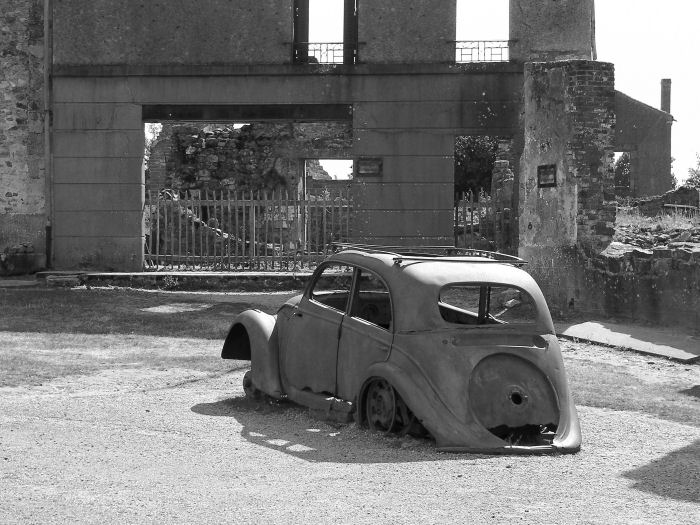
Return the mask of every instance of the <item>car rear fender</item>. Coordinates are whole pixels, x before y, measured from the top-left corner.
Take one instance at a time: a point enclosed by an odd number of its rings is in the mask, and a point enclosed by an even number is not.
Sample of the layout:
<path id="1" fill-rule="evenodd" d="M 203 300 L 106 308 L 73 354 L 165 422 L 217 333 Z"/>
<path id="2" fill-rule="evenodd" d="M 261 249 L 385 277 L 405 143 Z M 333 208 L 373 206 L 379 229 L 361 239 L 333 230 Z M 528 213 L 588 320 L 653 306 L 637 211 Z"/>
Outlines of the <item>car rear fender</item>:
<path id="1" fill-rule="evenodd" d="M 416 417 L 436 440 L 437 445 L 463 441 L 463 427 L 440 398 L 419 370 L 407 370 L 403 367 L 400 368 L 389 362 L 379 362 L 368 368 L 367 377 L 358 395 L 355 416 L 358 424 L 366 421 L 365 401 L 367 388 L 372 380 L 378 378 L 384 379 L 392 385 Z M 479 426 L 475 424 L 473 430 L 487 446 L 498 446 L 501 441 Z"/>
<path id="2" fill-rule="evenodd" d="M 258 389 L 273 397 L 278 398 L 282 395 L 279 373 L 279 357 L 277 337 L 276 317 L 257 310 L 246 310 L 237 316 L 234 320 L 223 347 L 221 357 L 227 359 L 250 360 L 253 385 Z"/>

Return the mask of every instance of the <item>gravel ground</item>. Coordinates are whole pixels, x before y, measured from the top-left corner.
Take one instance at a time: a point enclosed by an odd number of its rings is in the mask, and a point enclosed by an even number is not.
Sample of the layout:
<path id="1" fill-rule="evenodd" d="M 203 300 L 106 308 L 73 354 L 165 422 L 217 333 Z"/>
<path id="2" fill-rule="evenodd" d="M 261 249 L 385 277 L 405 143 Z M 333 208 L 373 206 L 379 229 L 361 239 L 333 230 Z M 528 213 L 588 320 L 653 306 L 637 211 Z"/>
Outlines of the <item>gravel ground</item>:
<path id="1" fill-rule="evenodd" d="M 202 372 L 188 368 L 157 368 L 126 363 L 86 375 L 59 377 L 36 386 L 0 387 L 0 523 L 8 523 L 371 523 L 700 523 L 700 428 L 697 421 L 675 422 L 639 412 L 579 406 L 584 442 L 581 453 L 569 456 L 505 457 L 437 453 L 431 441 L 380 436 L 351 425 L 335 425 L 314 420 L 304 409 L 288 404 L 255 403 L 244 398 L 240 384 L 247 363 L 230 362 L 217 371 Z M 618 351 L 587 346 L 586 359 L 627 366 L 638 374 L 684 374 L 697 385 L 698 369 L 645 358 L 622 360 Z M 220 341 L 138 337 L 138 350 L 216 359 L 220 350 Z M 567 359 L 580 359 L 580 347 L 566 343 Z M 109 351 L 103 351 L 89 359 L 110 359 Z M 38 340 L 36 354 L 46 353 Z"/>

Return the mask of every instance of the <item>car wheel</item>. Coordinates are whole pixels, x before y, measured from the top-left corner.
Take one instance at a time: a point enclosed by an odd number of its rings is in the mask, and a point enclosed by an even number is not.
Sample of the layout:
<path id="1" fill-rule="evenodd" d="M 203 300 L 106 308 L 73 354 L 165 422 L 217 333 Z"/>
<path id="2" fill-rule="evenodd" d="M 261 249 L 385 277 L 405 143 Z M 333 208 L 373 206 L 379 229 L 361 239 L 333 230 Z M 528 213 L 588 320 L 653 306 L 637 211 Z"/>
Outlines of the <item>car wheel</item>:
<path id="1" fill-rule="evenodd" d="M 367 390 L 365 407 L 367 422 L 370 430 L 388 433 L 393 432 L 396 424 L 396 416 L 397 412 L 396 401 L 396 395 L 394 389 L 386 380 L 380 379 L 371 382 Z"/>
<path id="2" fill-rule="evenodd" d="M 365 398 L 365 410 L 366 420 L 370 430 L 386 433 L 392 433 L 403 435 L 409 433 L 418 435 L 422 433 L 422 427 L 397 391 L 393 388 L 389 382 L 383 379 L 375 379 L 368 386 Z"/>
<path id="3" fill-rule="evenodd" d="M 263 392 L 256 388 L 252 382 L 252 378 L 251 371 L 247 371 L 244 375 L 243 380 L 243 389 L 245 394 L 249 399 L 258 400 L 262 398 Z"/>

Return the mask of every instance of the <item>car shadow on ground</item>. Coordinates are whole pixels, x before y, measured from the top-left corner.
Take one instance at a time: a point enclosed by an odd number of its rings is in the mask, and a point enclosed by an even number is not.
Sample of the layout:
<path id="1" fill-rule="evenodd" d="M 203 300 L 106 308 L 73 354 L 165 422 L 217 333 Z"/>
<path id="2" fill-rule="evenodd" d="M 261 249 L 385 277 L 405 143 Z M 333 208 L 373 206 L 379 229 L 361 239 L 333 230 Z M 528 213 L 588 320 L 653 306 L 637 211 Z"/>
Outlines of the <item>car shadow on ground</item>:
<path id="1" fill-rule="evenodd" d="M 681 390 L 680 393 L 685 394 L 689 396 L 699 398 L 700 400 L 700 385 L 694 385 L 694 386 L 684 390 Z"/>
<path id="2" fill-rule="evenodd" d="M 700 484 L 700 439 L 683 448 L 674 451 L 661 458 L 641 467 L 625 472 L 624 476 L 635 481 L 633 487 L 638 490 L 655 494 L 667 498 L 696 503 L 700 503 L 700 492 L 698 488 Z"/>
<path id="3" fill-rule="evenodd" d="M 436 452 L 434 441 L 427 439 L 417 439 L 409 436 L 403 437 L 385 436 L 359 427 L 353 423 L 337 423 L 314 419 L 307 409 L 291 402 L 257 401 L 242 397 L 235 397 L 214 402 L 195 405 L 190 409 L 195 413 L 207 416 L 232 417 L 243 426 L 241 434 L 249 442 L 305 460 L 313 462 L 354 463 L 360 464 L 377 463 L 393 463 L 487 459 L 491 456 L 473 454 L 468 455 Z"/>

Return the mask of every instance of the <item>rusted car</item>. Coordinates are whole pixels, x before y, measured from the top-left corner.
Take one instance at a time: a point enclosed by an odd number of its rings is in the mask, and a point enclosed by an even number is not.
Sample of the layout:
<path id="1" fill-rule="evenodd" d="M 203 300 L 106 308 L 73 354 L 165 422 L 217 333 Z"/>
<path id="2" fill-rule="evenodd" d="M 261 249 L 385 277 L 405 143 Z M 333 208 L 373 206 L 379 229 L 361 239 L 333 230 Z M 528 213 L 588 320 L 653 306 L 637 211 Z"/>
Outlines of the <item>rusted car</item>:
<path id="1" fill-rule="evenodd" d="M 440 256 L 419 252 L 365 246 L 347 249 L 329 257 L 316 269 L 303 294 L 284 303 L 275 316 L 251 309 L 236 316 L 222 349 L 222 359 L 251 360 L 251 369 L 244 378 L 244 391 L 253 396 L 263 393 L 276 399 L 285 399 L 366 425 L 373 430 L 389 433 L 427 433 L 435 439 L 437 450 L 491 453 L 573 453 L 580 449 L 581 437 L 579 421 L 566 378 L 562 357 L 546 301 L 532 277 L 519 267 L 525 262 L 515 257 L 487 252 L 463 251 L 456 255 Z"/>

